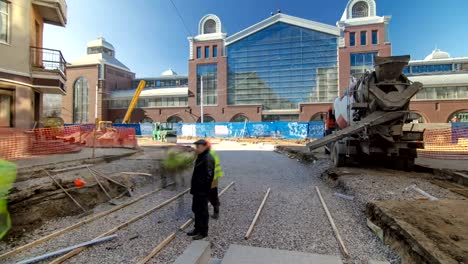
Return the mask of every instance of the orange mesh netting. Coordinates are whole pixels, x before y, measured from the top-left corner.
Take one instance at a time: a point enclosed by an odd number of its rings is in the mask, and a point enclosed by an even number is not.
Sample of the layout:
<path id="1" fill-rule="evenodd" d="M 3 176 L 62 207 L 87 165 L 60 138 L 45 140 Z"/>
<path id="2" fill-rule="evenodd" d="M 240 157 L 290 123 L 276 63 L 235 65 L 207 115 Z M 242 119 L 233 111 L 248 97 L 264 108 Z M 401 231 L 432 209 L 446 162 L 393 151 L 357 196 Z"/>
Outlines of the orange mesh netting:
<path id="1" fill-rule="evenodd" d="M 460 128 L 443 129 L 425 130 L 424 136 L 425 148 L 422 150 L 418 150 L 418 156 L 421 157 L 434 159 L 457 160 L 468 160 L 468 127 L 458 127 Z"/>
<path id="2" fill-rule="evenodd" d="M 115 147 L 136 148 L 138 146 L 134 128 L 118 128 L 112 127 L 104 128 L 96 132 L 96 137 L 93 142 L 93 132 L 94 124 L 90 125 L 76 125 L 54 128 L 39 128 L 27 131 L 16 129 L 0 129 L 0 157 L 7 160 L 14 160 L 36 156 L 56 154 L 76 152 L 81 150 L 83 146 L 92 147 L 94 141 L 95 147 Z"/>

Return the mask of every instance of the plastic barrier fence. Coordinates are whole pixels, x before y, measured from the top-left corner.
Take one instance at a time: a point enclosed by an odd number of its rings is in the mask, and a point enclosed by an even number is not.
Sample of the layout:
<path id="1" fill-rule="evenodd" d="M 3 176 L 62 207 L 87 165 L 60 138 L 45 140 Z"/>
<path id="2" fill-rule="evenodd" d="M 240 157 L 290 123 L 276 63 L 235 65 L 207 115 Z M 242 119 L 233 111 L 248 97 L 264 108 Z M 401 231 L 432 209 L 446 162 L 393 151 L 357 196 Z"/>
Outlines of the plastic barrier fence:
<path id="1" fill-rule="evenodd" d="M 138 146 L 134 128 L 115 127 L 106 128 L 101 131 L 96 132 L 94 141 L 93 138 L 94 134 L 93 132 L 94 124 L 85 124 L 83 125 L 68 125 L 64 127 L 54 128 L 39 128 L 27 131 L 15 129 L 0 129 L 0 158 L 8 160 L 13 160 L 37 156 L 77 152 L 81 150 L 83 146 L 92 147 L 94 143 L 96 147 L 118 147 L 135 148 Z"/>
<path id="2" fill-rule="evenodd" d="M 468 123 L 453 123 L 451 129 L 444 129 L 426 130 L 424 135 L 425 149 L 418 151 L 418 156 L 421 157 L 434 159 L 455 160 L 468 160 Z"/>
<path id="3" fill-rule="evenodd" d="M 269 137 L 289 139 L 303 139 L 308 138 L 315 139 L 323 137 L 324 131 L 324 122 L 249 122 L 247 123 L 194 123 L 180 124 L 177 129 L 177 135 L 187 137 L 208 137 L 231 138 L 254 137 Z"/>

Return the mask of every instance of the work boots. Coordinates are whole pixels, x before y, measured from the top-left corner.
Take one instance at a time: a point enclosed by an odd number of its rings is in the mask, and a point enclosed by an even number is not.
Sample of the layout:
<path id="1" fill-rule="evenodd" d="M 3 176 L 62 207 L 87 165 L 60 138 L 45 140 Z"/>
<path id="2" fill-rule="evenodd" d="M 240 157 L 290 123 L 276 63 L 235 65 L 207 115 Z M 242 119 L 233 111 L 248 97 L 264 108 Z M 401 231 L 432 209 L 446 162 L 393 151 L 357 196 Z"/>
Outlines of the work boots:
<path id="1" fill-rule="evenodd" d="M 193 230 L 188 232 L 187 235 L 190 236 L 194 236 L 198 235 L 198 231 L 194 229 Z"/>
<path id="2" fill-rule="evenodd" d="M 213 219 L 218 219 L 219 217 L 219 205 L 218 207 L 214 207 L 214 212 L 212 216 Z"/>
<path id="3" fill-rule="evenodd" d="M 194 238 L 191 239 L 196 240 L 200 240 L 206 237 L 207 237 L 207 235 L 199 234 L 196 235 L 192 237 Z"/>

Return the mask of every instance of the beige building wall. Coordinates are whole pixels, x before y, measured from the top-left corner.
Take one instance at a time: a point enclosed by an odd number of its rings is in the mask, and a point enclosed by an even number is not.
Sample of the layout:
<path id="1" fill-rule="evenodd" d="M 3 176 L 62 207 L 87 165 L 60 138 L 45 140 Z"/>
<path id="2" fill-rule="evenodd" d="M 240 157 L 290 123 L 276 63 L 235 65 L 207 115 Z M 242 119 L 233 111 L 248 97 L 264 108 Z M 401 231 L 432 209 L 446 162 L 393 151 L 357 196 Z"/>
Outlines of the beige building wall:
<path id="1" fill-rule="evenodd" d="M 32 9 L 31 0 L 15 0 L 10 2 L 10 22 L 9 43 L 6 44 L 0 43 L 0 54 L 2 54 L 2 58 L 0 61 L 0 70 L 19 75 L 25 75 L 29 76 L 30 69 L 29 58 L 29 48 L 31 41 L 30 31 L 31 25 L 31 17 Z"/>

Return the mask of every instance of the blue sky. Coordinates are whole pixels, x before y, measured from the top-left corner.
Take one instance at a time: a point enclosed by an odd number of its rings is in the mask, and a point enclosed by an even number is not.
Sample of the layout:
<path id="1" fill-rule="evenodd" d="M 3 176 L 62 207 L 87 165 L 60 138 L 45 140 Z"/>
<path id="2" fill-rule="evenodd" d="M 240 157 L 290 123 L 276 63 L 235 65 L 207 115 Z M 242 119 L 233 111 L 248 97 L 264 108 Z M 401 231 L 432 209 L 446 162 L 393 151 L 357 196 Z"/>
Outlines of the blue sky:
<path id="1" fill-rule="evenodd" d="M 73 61 L 86 53 L 86 42 L 102 35 L 116 47 L 116 57 L 139 76 L 158 76 L 164 69 L 171 68 L 180 74 L 187 74 L 188 44 L 188 34 L 170 0 L 68 0 L 68 26 L 64 28 L 47 25 L 45 29 L 44 47 L 61 49 L 67 61 Z M 413 59 L 422 59 L 436 47 L 448 52 L 453 56 L 468 56 L 468 0 L 377 0 L 377 15 L 391 15 L 390 35 L 394 55 L 411 54 Z M 233 34 L 266 18 L 279 7 L 283 13 L 333 25 L 339 20 L 348 1 L 342 0 L 315 1 L 309 0 L 173 0 L 192 34 L 197 34 L 198 21 L 206 14 L 211 13 L 219 16 L 228 34 Z"/>

